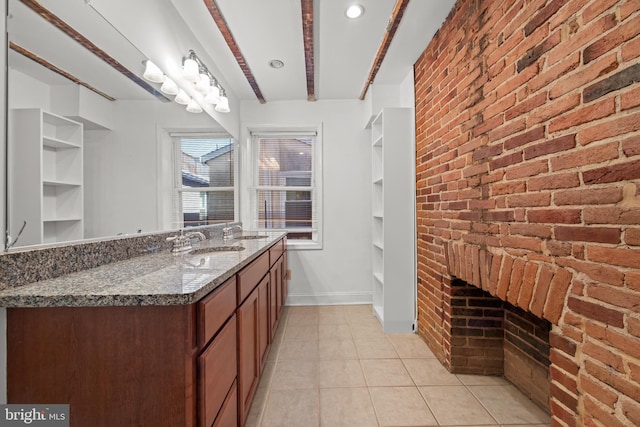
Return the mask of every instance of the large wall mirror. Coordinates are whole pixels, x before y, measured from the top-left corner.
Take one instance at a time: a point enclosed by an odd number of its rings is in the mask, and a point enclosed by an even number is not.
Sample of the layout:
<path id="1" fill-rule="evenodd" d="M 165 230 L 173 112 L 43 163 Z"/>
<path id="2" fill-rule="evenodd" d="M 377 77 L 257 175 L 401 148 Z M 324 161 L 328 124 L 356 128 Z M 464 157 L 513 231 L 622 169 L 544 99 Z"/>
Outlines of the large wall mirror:
<path id="1" fill-rule="evenodd" d="M 208 114 L 192 114 L 160 92 L 159 86 L 143 81 L 145 54 L 87 2 L 83 0 L 7 0 L 8 61 L 7 65 L 8 193 L 7 197 L 8 231 L 14 240 L 22 232 L 14 247 L 46 244 L 179 228 L 184 224 L 171 212 L 175 203 L 175 136 L 190 129 L 198 129 L 200 139 L 215 140 L 212 150 L 234 154 L 223 147 L 233 141 Z"/>

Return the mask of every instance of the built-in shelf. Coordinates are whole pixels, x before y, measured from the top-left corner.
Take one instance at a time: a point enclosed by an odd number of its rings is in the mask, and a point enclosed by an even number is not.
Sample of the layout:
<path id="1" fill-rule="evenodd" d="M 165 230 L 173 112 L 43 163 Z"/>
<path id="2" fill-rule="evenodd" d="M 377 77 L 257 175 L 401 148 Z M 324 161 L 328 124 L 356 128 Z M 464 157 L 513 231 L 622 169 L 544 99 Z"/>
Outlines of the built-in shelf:
<path id="1" fill-rule="evenodd" d="M 416 265 L 415 256 L 415 168 L 411 110 L 406 108 L 386 108 L 371 122 L 372 150 L 372 296 L 373 313 L 381 322 L 385 332 L 409 333 L 413 331 L 415 316 Z"/>
<path id="2" fill-rule="evenodd" d="M 83 125 L 73 120 L 35 108 L 30 109 L 14 109 L 10 111 L 11 123 L 9 137 L 10 152 L 9 181 L 10 230 L 17 232 L 25 220 L 27 224 L 20 238 L 21 245 L 28 245 L 76 240 L 83 239 L 83 213 Z"/>

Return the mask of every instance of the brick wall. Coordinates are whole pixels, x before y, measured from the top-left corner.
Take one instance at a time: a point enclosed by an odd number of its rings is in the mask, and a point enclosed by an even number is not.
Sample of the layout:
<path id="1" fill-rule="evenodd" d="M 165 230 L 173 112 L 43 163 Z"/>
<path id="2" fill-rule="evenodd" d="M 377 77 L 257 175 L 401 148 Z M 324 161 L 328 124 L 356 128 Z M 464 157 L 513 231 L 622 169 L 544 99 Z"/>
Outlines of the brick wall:
<path id="1" fill-rule="evenodd" d="M 534 401 L 544 408 L 549 409 L 550 384 L 549 373 L 549 342 L 550 322 L 532 315 L 524 310 L 507 303 L 504 308 L 504 376 Z"/>
<path id="2" fill-rule="evenodd" d="M 551 409 L 554 425 L 622 426 L 640 425 L 640 0 L 460 0 L 415 66 L 417 169 L 419 332 L 444 364 L 450 367 L 452 355 L 451 288 L 456 277 L 554 324 L 550 336 Z"/>

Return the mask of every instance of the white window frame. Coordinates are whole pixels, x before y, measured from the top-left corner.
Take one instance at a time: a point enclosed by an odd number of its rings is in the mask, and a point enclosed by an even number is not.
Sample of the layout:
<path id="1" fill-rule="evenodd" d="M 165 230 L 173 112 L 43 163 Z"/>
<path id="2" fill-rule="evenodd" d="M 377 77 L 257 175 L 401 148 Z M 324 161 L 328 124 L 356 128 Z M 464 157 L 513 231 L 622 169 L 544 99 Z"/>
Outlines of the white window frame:
<path id="1" fill-rule="evenodd" d="M 257 185 L 259 172 L 258 168 L 259 162 L 259 151 L 257 145 L 258 136 L 281 137 L 290 137 L 315 135 L 315 140 L 313 145 L 312 180 L 312 195 L 313 211 L 315 215 L 315 227 L 313 227 L 313 240 L 287 239 L 287 248 L 294 250 L 319 250 L 323 248 L 323 163 L 322 159 L 323 153 L 323 142 L 322 125 L 311 125 L 313 126 L 289 127 L 280 127 L 272 126 L 266 127 L 248 127 L 247 147 L 249 152 L 248 159 L 249 166 L 246 172 L 246 182 L 249 182 L 250 198 L 249 211 L 242 214 L 251 225 L 257 224 L 257 198 L 258 190 L 281 190 L 285 187 L 279 186 L 274 187 Z M 287 190 L 297 191 L 307 191 L 310 187 L 286 187 Z M 288 231 L 288 229 L 256 228 L 256 231 Z M 290 229 L 295 232 L 300 229 Z"/>
<path id="2" fill-rule="evenodd" d="M 208 192 L 224 192 L 233 191 L 234 195 L 234 217 L 233 222 L 238 222 L 239 210 L 238 193 L 239 189 L 238 180 L 238 147 L 237 140 L 228 134 L 216 132 L 171 132 L 170 135 L 172 142 L 173 164 L 173 210 L 174 222 L 178 223 L 179 228 L 184 228 L 184 216 L 182 202 L 182 194 L 191 192 L 195 193 Z M 234 171 L 234 186 L 224 187 L 209 187 L 187 188 L 182 188 L 181 147 L 181 138 L 197 138 L 230 139 L 233 141 Z"/>

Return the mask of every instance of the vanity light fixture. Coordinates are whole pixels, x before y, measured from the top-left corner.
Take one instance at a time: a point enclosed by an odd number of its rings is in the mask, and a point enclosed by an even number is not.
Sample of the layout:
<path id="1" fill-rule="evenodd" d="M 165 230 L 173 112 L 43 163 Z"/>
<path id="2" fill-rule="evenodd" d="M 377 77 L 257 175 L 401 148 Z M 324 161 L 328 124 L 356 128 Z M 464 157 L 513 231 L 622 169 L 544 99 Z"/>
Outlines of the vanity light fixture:
<path id="1" fill-rule="evenodd" d="M 202 109 L 195 100 L 191 99 L 189 103 L 187 105 L 186 110 L 191 113 L 200 113 L 203 111 Z"/>
<path id="2" fill-rule="evenodd" d="M 181 105 L 188 105 L 191 100 L 190 96 L 183 90 L 179 88 L 179 91 L 175 98 L 175 102 Z"/>
<path id="3" fill-rule="evenodd" d="M 159 83 L 163 83 L 165 78 L 163 73 L 158 66 L 151 61 L 146 59 L 145 70 L 143 74 L 143 78 L 150 82 Z"/>
<path id="4" fill-rule="evenodd" d="M 364 7 L 362 5 L 356 4 L 352 4 L 354 5 L 351 5 L 346 9 L 345 14 L 349 19 L 354 19 L 358 18 L 363 15 L 364 11 Z"/>
<path id="5" fill-rule="evenodd" d="M 220 95 L 218 104 L 215 106 L 215 110 L 222 113 L 226 113 L 230 112 L 229 103 L 228 99 L 225 93 L 223 88 Z"/>
<path id="6" fill-rule="evenodd" d="M 168 95 L 174 96 L 178 94 L 180 90 L 174 81 L 168 77 L 165 76 L 164 82 L 163 83 L 160 89 L 161 91 L 162 92 Z"/>
<path id="7" fill-rule="evenodd" d="M 219 82 L 193 50 L 189 50 L 188 54 L 183 59 L 183 75 L 186 80 L 194 84 L 196 90 L 204 95 L 204 102 L 216 106 L 214 111 L 225 113 L 230 112 L 229 103 L 228 99 L 225 94 L 224 88 L 219 83 Z"/>

